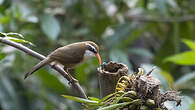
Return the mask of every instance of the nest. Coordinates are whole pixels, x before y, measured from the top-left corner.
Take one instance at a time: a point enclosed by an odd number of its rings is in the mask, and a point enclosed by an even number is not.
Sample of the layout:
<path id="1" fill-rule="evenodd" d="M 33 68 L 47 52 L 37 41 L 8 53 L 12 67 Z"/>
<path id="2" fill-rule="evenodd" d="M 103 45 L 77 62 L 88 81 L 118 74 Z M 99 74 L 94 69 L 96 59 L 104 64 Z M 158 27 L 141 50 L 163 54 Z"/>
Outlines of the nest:
<path id="1" fill-rule="evenodd" d="M 129 75 L 127 74 L 128 70 L 124 64 L 118 64 L 113 62 L 109 62 L 111 63 L 105 64 L 98 70 L 101 73 L 113 74 L 118 77 L 118 81 L 114 82 L 114 93 L 112 90 L 113 95 L 106 100 L 107 101 L 109 105 L 110 104 L 117 101 L 118 99 L 117 103 L 129 102 L 133 102 L 119 109 L 124 110 L 168 110 L 164 104 L 165 101 L 173 101 L 178 102 L 176 106 L 180 105 L 181 101 L 181 97 L 179 96 L 180 92 L 174 90 L 172 91 L 166 91 L 162 93 L 160 89 L 160 81 L 156 78 L 152 76 L 151 75 L 152 70 L 146 74 L 142 74 L 144 73 L 142 68 L 138 68 L 139 72 L 136 74 L 131 74 Z M 119 74 L 116 73 L 118 72 Z"/>

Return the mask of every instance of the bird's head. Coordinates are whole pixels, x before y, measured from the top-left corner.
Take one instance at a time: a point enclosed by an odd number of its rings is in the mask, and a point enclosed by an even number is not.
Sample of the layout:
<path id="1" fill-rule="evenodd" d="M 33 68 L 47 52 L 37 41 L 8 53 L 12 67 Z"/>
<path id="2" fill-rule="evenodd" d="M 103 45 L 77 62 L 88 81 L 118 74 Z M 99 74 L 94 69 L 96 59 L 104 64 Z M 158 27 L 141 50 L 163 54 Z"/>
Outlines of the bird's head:
<path id="1" fill-rule="evenodd" d="M 96 56 L 98 58 L 99 62 L 100 65 L 101 63 L 101 58 L 99 54 L 99 49 L 98 45 L 91 41 L 85 41 L 86 49 L 84 55 L 84 59 L 87 59 L 91 57 Z"/>

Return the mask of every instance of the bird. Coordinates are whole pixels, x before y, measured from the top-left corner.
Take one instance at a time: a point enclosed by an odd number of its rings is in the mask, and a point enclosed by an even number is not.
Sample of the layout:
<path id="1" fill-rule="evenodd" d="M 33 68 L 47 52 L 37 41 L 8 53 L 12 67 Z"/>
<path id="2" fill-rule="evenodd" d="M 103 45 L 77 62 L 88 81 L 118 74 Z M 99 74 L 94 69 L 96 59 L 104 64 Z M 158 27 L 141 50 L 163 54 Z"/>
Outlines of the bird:
<path id="1" fill-rule="evenodd" d="M 34 66 L 29 72 L 25 74 L 24 79 L 25 79 L 29 76 L 33 74 L 34 72 L 38 70 L 44 66 L 49 64 L 53 65 L 58 64 L 62 65 L 64 69 L 64 71 L 66 71 L 69 77 L 72 79 L 71 75 L 69 74 L 68 69 L 74 68 L 74 67 L 83 62 L 95 56 L 96 56 L 98 60 L 100 65 L 101 65 L 101 58 L 99 54 L 99 48 L 97 44 L 91 41 L 81 41 L 83 42 L 78 42 L 66 45 L 62 47 L 57 48 L 57 49 L 52 52 L 44 59 Z"/>

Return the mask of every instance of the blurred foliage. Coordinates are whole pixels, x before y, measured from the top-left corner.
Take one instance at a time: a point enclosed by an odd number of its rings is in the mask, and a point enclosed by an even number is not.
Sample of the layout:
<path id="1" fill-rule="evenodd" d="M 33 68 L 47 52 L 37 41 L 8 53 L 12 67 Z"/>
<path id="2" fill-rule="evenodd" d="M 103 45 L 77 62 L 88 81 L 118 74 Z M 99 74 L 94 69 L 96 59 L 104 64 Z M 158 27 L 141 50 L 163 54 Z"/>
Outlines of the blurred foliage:
<path id="1" fill-rule="evenodd" d="M 190 108 L 190 110 L 191 110 L 195 109 L 195 101 L 194 101 Z"/>
<path id="2" fill-rule="evenodd" d="M 195 8 L 195 4 L 194 0 L 157 0 L 153 1 L 145 0 L 84 0 L 0 0 L 0 31 L 1 32 L 8 33 L 9 39 L 20 43 L 24 42 L 28 43 L 32 42 L 34 46 L 23 44 L 36 51 L 45 55 L 59 47 L 74 42 L 88 40 L 92 40 L 100 45 L 100 53 L 103 61 L 108 61 L 112 60 L 124 63 L 129 66 L 130 72 L 135 71 L 142 65 L 158 66 L 159 70 L 156 75 L 161 80 L 164 89 L 171 87 L 180 90 L 186 96 L 188 101 L 183 101 L 188 109 L 195 98 L 194 90 L 195 86 L 194 71 L 194 58 L 195 24 L 194 20 Z M 44 110 L 60 110 L 64 109 L 71 110 L 82 109 L 78 103 L 74 103 L 61 97 L 60 94 L 70 94 L 66 81 L 59 74 L 48 68 L 44 68 L 36 72 L 36 74 L 24 81 L 23 76 L 29 69 L 35 65 L 38 61 L 24 53 L 6 45 L 0 44 L 0 110 L 33 110 L 37 109 Z M 97 59 L 92 59 L 76 68 L 70 73 L 75 73 L 74 75 L 79 81 L 89 96 L 99 97 L 98 81 L 96 67 L 98 66 Z M 0 33 L 0 37 L 5 37 L 5 35 Z M 187 19 L 191 16 L 193 19 Z M 148 15 L 150 19 L 146 19 Z M 23 39 L 21 35 L 25 36 Z M 19 35 L 14 33 L 20 33 Z"/>
<path id="3" fill-rule="evenodd" d="M 189 51 L 174 55 L 166 58 L 165 61 L 167 61 L 182 65 L 195 65 L 195 57 L 194 59 L 195 51 L 195 42 L 193 41 L 188 40 L 184 40 L 184 42 L 187 46 L 188 45 L 189 48 L 193 50 L 191 51 Z"/>

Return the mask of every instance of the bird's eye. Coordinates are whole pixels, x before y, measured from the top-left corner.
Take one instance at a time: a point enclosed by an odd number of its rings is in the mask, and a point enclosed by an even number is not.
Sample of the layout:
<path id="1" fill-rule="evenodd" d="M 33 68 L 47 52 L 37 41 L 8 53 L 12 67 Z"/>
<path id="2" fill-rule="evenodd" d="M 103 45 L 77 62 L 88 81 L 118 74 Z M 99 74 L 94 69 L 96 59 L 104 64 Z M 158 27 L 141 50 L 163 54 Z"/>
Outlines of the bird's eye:
<path id="1" fill-rule="evenodd" d="M 93 52 L 93 53 L 97 53 L 97 51 L 93 46 L 89 44 L 88 46 L 89 48 L 87 49 Z"/>
<path id="2" fill-rule="evenodd" d="M 96 49 L 95 49 L 92 47 L 91 46 L 89 50 L 95 53 L 97 53 Z"/>

